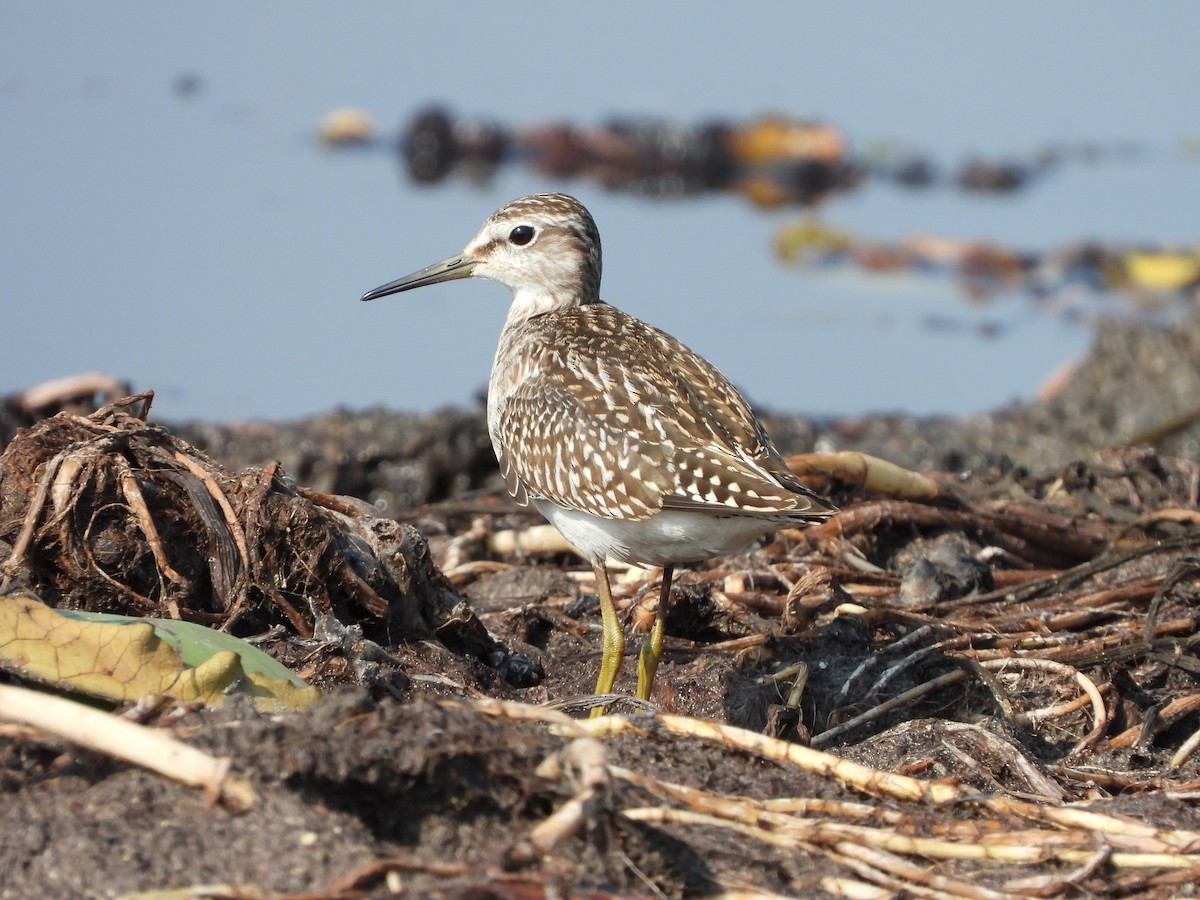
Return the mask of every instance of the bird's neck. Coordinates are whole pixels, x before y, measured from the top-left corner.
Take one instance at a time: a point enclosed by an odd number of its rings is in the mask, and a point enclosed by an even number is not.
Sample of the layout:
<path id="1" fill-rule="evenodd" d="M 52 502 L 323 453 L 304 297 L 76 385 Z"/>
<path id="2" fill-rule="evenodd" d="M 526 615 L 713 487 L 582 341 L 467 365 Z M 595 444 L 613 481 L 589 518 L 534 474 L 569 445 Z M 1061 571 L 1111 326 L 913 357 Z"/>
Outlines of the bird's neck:
<path id="1" fill-rule="evenodd" d="M 543 285 L 536 288 L 521 288 L 514 291 L 506 322 L 507 327 L 547 313 L 572 309 L 590 303 L 600 302 L 598 297 L 589 297 L 582 294 L 576 285 L 556 290 Z"/>

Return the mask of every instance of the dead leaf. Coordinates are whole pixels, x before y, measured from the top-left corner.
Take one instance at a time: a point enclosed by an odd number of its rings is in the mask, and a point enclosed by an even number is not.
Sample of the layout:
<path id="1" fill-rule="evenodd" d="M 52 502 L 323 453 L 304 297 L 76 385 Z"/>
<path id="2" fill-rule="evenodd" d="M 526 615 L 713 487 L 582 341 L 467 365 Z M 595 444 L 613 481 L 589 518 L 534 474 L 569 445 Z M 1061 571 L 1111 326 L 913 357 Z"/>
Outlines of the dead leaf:
<path id="1" fill-rule="evenodd" d="M 261 711 L 293 710 L 318 700 L 318 692 L 290 673 L 280 676 L 281 665 L 263 663 L 264 653 L 240 640 L 191 623 L 160 621 L 117 616 L 86 616 L 80 613 L 61 614 L 29 594 L 16 594 L 0 597 L 0 664 L 25 678 L 117 703 L 133 702 L 147 695 L 161 693 L 183 701 L 198 701 L 217 706 L 231 691 L 249 695 Z M 196 628 L 205 635 L 189 633 Z"/>

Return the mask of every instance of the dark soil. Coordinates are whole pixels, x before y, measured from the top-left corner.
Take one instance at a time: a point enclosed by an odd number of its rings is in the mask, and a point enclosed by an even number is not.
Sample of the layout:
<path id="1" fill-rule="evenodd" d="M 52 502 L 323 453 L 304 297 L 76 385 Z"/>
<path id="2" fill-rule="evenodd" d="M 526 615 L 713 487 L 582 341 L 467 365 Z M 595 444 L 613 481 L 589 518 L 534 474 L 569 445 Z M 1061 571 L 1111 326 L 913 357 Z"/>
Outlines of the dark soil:
<path id="1" fill-rule="evenodd" d="M 786 451 L 862 449 L 934 477 L 885 486 L 806 476 L 844 510 L 834 521 L 682 572 L 667 619 L 668 647 L 651 709 L 627 699 L 612 706 L 607 730 L 584 733 L 554 709 L 583 716 L 598 668 L 599 622 L 588 568 L 563 548 L 501 552 L 497 538 L 543 523 L 502 496 L 478 411 L 411 416 L 337 413 L 293 424 L 153 426 L 130 404 L 48 418 L 9 404 L 10 444 L 0 460 L 0 557 L 7 589 L 20 588 L 54 605 L 188 618 L 251 637 L 323 691 L 324 702 L 296 713 L 265 717 L 241 705 L 122 710 L 225 758 L 252 782 L 258 799 L 245 813 L 207 804 L 203 792 L 21 726 L 0 724 L 0 897 L 112 897 L 154 889 L 193 889 L 191 896 L 675 896 L 746 892 L 818 897 L 879 887 L 882 896 L 1197 896 L 1200 876 L 1200 765 L 1186 745 L 1200 729 L 1200 428 L 1200 331 L 1194 325 L 1165 330 L 1111 326 L 1062 392 L 1038 404 L 959 422 L 886 417 L 831 423 L 775 420 L 772 431 Z M 657 599 L 656 572 L 629 572 L 614 584 L 633 653 Z M 747 729 L 715 736 L 673 714 Z M 808 745 L 869 768 L 858 770 L 802 752 Z M 627 658 L 616 691 L 633 693 L 634 662 Z M 1085 681 L 1103 699 L 1100 713 L 1080 688 Z M 141 500 L 131 496 L 124 473 L 135 473 Z M 155 547 L 139 510 L 157 524 Z M 937 492 L 907 500 L 920 484 Z"/>

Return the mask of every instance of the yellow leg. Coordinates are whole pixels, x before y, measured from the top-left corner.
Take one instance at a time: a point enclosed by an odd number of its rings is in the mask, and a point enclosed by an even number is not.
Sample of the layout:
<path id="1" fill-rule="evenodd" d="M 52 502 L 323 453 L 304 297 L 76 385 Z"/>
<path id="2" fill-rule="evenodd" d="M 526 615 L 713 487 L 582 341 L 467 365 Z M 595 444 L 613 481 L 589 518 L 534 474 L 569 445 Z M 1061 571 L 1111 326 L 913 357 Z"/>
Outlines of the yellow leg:
<path id="1" fill-rule="evenodd" d="M 596 694 L 607 694 L 611 692 L 624 657 L 624 636 L 617 616 L 605 565 L 601 563 L 593 565 L 602 619 L 603 636 L 602 641 L 602 656 L 600 670 L 595 689 Z M 592 709 L 591 716 L 595 717 L 603 714 L 607 707 L 597 706 Z"/>
<path id="2" fill-rule="evenodd" d="M 663 628 L 665 612 L 670 598 L 670 590 L 673 574 L 673 566 L 668 565 L 663 568 L 662 586 L 658 605 L 651 630 L 640 651 L 638 663 L 638 671 L 637 698 L 644 700 L 650 699 L 653 682 L 661 657 L 663 641 Z"/>

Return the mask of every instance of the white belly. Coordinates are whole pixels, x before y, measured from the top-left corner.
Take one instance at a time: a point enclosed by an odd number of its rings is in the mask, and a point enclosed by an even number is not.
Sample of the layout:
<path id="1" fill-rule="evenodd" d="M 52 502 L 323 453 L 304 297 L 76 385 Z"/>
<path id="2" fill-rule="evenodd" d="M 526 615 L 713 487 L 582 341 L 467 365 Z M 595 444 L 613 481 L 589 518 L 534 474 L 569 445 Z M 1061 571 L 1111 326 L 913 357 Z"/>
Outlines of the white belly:
<path id="1" fill-rule="evenodd" d="M 696 561 L 740 551 L 761 536 L 780 527 L 779 521 L 753 516 L 736 516 L 718 517 L 702 512 L 665 510 L 645 520 L 635 521 L 601 518 L 582 512 L 564 509 L 544 499 L 533 498 L 533 504 L 585 558 L 595 563 L 608 558 L 635 565 L 656 566 Z"/>

